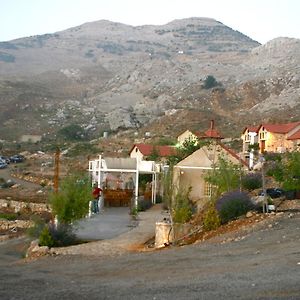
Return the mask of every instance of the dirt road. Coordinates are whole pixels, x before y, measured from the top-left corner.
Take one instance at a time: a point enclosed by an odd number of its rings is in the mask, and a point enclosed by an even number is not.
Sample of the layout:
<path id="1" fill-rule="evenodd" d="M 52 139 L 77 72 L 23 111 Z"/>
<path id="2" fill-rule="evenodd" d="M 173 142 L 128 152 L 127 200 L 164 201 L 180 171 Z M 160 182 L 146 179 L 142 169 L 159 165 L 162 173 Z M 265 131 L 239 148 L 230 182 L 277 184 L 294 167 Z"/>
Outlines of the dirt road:
<path id="1" fill-rule="evenodd" d="M 137 253 L 127 253 L 116 256 L 89 257 L 71 256 L 46 257 L 32 262 L 26 262 L 17 259 L 18 241 L 11 241 L 0 244 L 0 299 L 179 299 L 300 299 L 300 213 L 291 215 L 286 212 L 282 217 L 273 220 L 271 224 L 258 227 L 247 233 L 232 236 L 228 236 L 185 247 L 168 249 L 160 251 Z"/>

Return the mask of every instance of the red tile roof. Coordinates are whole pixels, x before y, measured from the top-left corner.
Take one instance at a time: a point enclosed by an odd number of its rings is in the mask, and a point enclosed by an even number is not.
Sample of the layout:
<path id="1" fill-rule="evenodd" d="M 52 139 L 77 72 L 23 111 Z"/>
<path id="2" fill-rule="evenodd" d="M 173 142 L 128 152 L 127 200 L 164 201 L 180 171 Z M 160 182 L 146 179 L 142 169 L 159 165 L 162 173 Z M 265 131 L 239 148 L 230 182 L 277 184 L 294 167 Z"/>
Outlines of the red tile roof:
<path id="1" fill-rule="evenodd" d="M 244 134 L 247 129 L 248 131 L 249 132 L 256 132 L 257 133 L 259 128 L 261 127 L 259 126 L 249 126 L 245 127 L 242 133 Z"/>
<path id="2" fill-rule="evenodd" d="M 283 124 L 261 124 L 259 128 L 263 127 L 268 131 L 274 133 L 280 133 L 285 134 L 292 130 L 293 129 L 297 126 L 300 125 L 300 121 L 296 122 Z"/>
<path id="3" fill-rule="evenodd" d="M 293 134 L 286 139 L 288 140 L 298 140 L 299 139 L 300 141 L 300 130 L 297 131 Z"/>
<path id="4" fill-rule="evenodd" d="M 172 146 L 165 146 L 146 144 L 141 144 L 134 144 L 130 151 L 130 154 L 134 148 L 137 147 L 141 153 L 145 156 L 149 156 L 150 155 L 155 151 L 157 151 L 158 155 L 162 157 L 166 157 L 177 154 L 176 153 L 176 148 Z"/>
<path id="5" fill-rule="evenodd" d="M 216 129 L 208 129 L 207 132 L 206 130 L 204 134 L 206 135 L 203 137 L 206 137 L 218 139 L 222 139 L 223 138 L 220 134 Z"/>
<path id="6" fill-rule="evenodd" d="M 229 148 L 223 144 L 222 143 L 218 143 L 219 147 L 220 146 L 231 155 L 236 158 L 236 159 L 240 161 L 240 163 L 247 167 L 249 167 L 247 162 L 238 156 L 238 154 L 233 150 Z"/>

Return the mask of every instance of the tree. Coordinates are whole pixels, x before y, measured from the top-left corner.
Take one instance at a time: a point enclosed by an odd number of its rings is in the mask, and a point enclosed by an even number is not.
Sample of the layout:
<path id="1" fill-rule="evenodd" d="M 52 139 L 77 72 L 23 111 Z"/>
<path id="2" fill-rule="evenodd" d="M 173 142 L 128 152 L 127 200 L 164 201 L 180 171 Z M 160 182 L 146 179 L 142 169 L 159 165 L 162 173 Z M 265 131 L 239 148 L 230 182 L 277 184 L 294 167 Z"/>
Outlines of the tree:
<path id="1" fill-rule="evenodd" d="M 229 192 L 237 189 L 240 185 L 240 180 L 242 172 L 240 165 L 235 164 L 228 160 L 223 156 L 219 155 L 218 160 L 213 169 L 213 170 L 209 171 L 205 179 L 209 183 L 215 188 L 215 196 L 216 198 L 220 195 L 225 192 Z"/>
<path id="2" fill-rule="evenodd" d="M 80 140 L 84 139 L 85 135 L 84 129 L 78 125 L 76 124 L 72 124 L 67 126 L 66 126 L 59 130 L 58 133 L 61 136 L 65 139 L 68 140 Z"/>
<path id="3" fill-rule="evenodd" d="M 190 155 L 196 151 L 204 146 L 208 146 L 210 143 L 210 141 L 206 140 L 200 140 L 197 138 L 190 137 L 186 139 L 185 140 L 179 147 L 178 147 L 176 155 L 170 156 L 168 159 L 168 164 L 173 165 L 177 163 Z"/>
<path id="4" fill-rule="evenodd" d="M 214 76 L 210 75 L 208 75 L 205 79 L 203 84 L 203 88 L 206 89 L 208 89 L 218 86 L 219 84 L 215 78 Z"/>
<path id="5" fill-rule="evenodd" d="M 286 154 L 286 160 L 285 158 L 284 163 L 283 174 L 284 172 L 283 181 L 283 188 L 287 190 L 300 190 L 300 152 L 292 152 Z"/>
<path id="6" fill-rule="evenodd" d="M 274 155 L 269 154 L 266 156 L 267 166 L 267 175 L 272 176 L 277 182 L 281 184 L 282 188 L 287 191 L 300 190 L 300 152 L 293 152 L 287 153 L 280 155 Z"/>
<path id="7" fill-rule="evenodd" d="M 92 189 L 90 181 L 87 176 L 83 176 L 79 174 L 75 174 L 67 177 L 61 182 L 61 186 L 59 191 L 50 195 L 50 202 L 52 207 L 53 213 L 57 216 L 59 223 L 70 224 L 74 221 L 84 217 L 88 214 L 89 206 L 89 202 L 91 199 Z"/>

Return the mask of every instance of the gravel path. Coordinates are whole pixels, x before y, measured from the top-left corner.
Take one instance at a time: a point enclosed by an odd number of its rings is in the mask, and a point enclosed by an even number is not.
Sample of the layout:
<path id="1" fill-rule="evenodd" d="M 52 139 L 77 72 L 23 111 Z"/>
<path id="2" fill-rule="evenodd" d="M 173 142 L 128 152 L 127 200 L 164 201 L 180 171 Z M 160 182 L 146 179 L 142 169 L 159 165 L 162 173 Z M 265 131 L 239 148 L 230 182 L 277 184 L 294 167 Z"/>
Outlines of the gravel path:
<path id="1" fill-rule="evenodd" d="M 118 255 L 106 255 L 91 256 L 73 255 L 46 257 L 33 261 L 17 260 L 17 242 L 8 241 L 0 244 L 0 299 L 180 299 L 300 299 L 300 213 L 290 214 L 286 213 L 278 217 L 270 218 L 265 222 L 249 230 L 217 238 L 204 242 L 179 248 L 170 248 L 158 251 L 133 253 L 124 251 Z M 15 243 L 13 249 L 9 243 Z"/>

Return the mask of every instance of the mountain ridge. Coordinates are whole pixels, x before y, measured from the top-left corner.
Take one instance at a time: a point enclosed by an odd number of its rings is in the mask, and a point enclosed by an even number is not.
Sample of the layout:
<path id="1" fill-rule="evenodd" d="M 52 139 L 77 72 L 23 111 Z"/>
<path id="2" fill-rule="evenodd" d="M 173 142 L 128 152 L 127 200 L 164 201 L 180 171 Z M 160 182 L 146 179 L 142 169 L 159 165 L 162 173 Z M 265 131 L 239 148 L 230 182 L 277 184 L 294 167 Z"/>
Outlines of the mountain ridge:
<path id="1" fill-rule="evenodd" d="M 198 127 L 214 117 L 225 131 L 234 132 L 243 122 L 252 123 L 263 118 L 286 121 L 297 116 L 299 112 L 299 39 L 276 39 L 262 45 L 239 32 L 211 18 L 188 18 L 169 22 L 164 25 L 152 25 L 134 26 L 103 20 L 88 23 L 51 34 L 30 37 L 0 43 L 0 102 L 4 110 L 0 113 L 1 123 L 0 135 L 5 138 L 12 137 L 17 139 L 23 134 L 30 132 L 30 122 L 36 126 L 40 134 L 55 136 L 56 132 L 63 126 L 76 123 L 87 129 L 91 135 L 98 135 L 104 130 L 118 131 L 123 129 L 144 130 L 154 128 L 160 119 L 173 119 L 166 116 L 171 112 L 185 117 L 179 123 L 168 126 L 179 131 L 186 126 Z M 218 85 L 210 89 L 203 88 L 204 81 L 209 74 L 216 78 Z M 202 117 L 197 122 L 193 116 L 194 124 L 189 123 L 189 111 L 200 111 Z M 23 119 L 27 120 L 25 126 L 21 126 Z M 161 134 L 173 135 L 167 130 Z M 286 115 L 279 115 L 282 110 L 286 111 Z"/>

